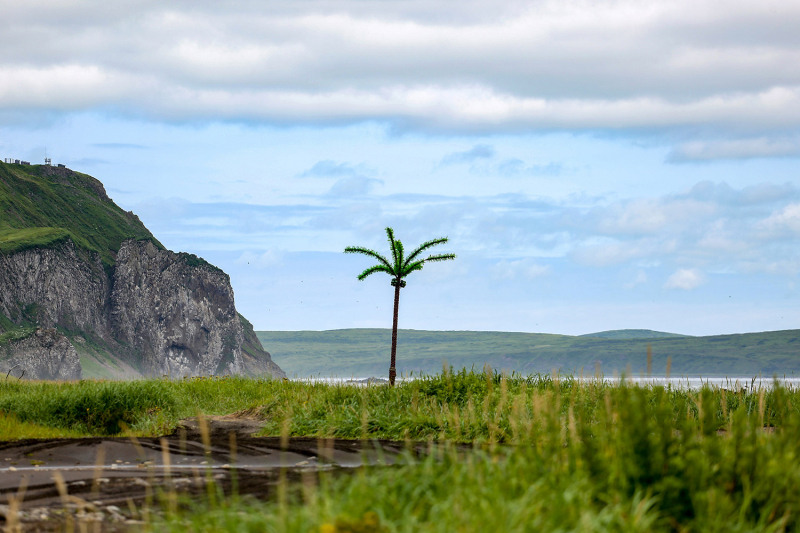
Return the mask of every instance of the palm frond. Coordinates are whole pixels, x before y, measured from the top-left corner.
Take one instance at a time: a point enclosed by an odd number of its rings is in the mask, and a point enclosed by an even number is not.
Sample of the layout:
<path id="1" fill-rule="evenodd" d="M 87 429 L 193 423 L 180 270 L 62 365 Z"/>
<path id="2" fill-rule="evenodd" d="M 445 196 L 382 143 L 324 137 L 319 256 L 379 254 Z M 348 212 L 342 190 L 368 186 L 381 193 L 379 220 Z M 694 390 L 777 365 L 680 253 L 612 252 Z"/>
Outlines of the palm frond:
<path id="1" fill-rule="evenodd" d="M 377 252 L 373 250 L 363 247 L 354 246 L 350 246 L 345 248 L 344 253 L 356 253 L 366 255 L 374 258 L 381 262 L 384 265 L 390 268 L 392 267 L 391 263 L 385 258 Z"/>
<path id="2" fill-rule="evenodd" d="M 398 263 L 398 259 L 396 247 L 396 242 L 394 238 L 394 233 L 392 227 L 387 227 L 386 230 L 387 237 L 389 241 L 390 247 L 393 257 L 394 264 L 397 265 Z"/>
<path id="3" fill-rule="evenodd" d="M 401 277 L 404 277 L 415 271 L 423 270 L 422 269 L 424 265 L 424 260 L 419 260 L 415 262 L 410 264 L 407 263 L 403 268 L 401 273 Z"/>
<path id="4" fill-rule="evenodd" d="M 395 275 L 394 270 L 384 265 L 376 265 L 368 268 L 364 271 L 358 276 L 358 280 L 362 281 L 372 274 L 379 272 L 384 272 L 390 275 Z"/>
<path id="5" fill-rule="evenodd" d="M 408 257 L 404 263 L 408 264 L 424 251 L 432 247 L 440 244 L 447 243 L 449 239 L 446 236 L 441 238 L 433 239 L 426 242 L 421 245 L 414 250 Z"/>
<path id="6" fill-rule="evenodd" d="M 436 262 L 455 259 L 457 257 L 456 254 L 450 253 L 445 254 L 433 255 L 424 259 L 424 262 Z"/>
<path id="7" fill-rule="evenodd" d="M 413 272 L 422 270 L 426 262 L 437 262 L 455 259 L 456 255 L 452 253 L 430 255 L 425 259 L 420 258 L 420 254 L 431 247 L 448 242 L 448 237 L 443 237 L 427 241 L 418 247 L 406 258 L 403 243 L 395 238 L 392 227 L 387 227 L 386 232 L 392 254 L 393 263 L 387 258 L 375 251 L 364 247 L 352 246 L 345 248 L 345 253 L 356 253 L 366 255 L 378 260 L 380 264 L 367 268 L 357 277 L 360 281 L 377 272 L 384 272 L 393 277 L 392 285 L 399 283 L 401 288 L 405 286 L 404 278 Z"/>
<path id="8" fill-rule="evenodd" d="M 403 268 L 402 267 L 404 260 L 404 248 L 402 243 L 400 240 L 396 240 L 395 245 L 397 252 L 396 262 L 395 265 L 395 269 L 399 270 Z"/>

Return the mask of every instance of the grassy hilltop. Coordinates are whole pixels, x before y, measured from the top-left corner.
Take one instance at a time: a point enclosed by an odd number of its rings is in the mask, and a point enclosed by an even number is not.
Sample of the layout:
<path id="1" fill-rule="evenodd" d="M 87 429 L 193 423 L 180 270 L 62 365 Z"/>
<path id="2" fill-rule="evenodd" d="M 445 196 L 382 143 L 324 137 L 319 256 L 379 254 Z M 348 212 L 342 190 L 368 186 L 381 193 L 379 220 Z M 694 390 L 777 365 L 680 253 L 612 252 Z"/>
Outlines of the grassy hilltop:
<path id="1" fill-rule="evenodd" d="M 474 366 L 477 370 L 487 363 L 494 368 L 523 372 L 549 372 L 554 369 L 593 373 L 597 362 L 606 374 L 625 371 L 628 366 L 635 375 L 646 371 L 647 345 L 652 346 L 654 374 L 665 374 L 668 356 L 672 360 L 672 375 L 682 374 L 710 376 L 740 375 L 744 376 L 800 373 L 800 330 L 694 337 L 641 330 L 622 330 L 582 336 L 531 333 L 401 330 L 398 335 L 398 371 L 433 373 L 441 371 L 443 360 L 457 368 Z M 313 375 L 348 377 L 387 374 L 391 329 L 345 329 L 328 331 L 256 332 L 263 345 L 268 346 L 276 362 L 291 376 L 305 377 Z"/>
<path id="2" fill-rule="evenodd" d="M 150 240 L 159 247 L 164 248 L 134 214 L 123 210 L 108 197 L 101 182 L 90 176 L 64 168 L 40 165 L 21 165 L 0 163 L 0 253 L 11 253 L 35 247 L 47 247 L 71 239 L 79 249 L 89 253 L 97 253 L 107 267 L 114 264 L 114 258 L 122 242 L 130 238 Z"/>

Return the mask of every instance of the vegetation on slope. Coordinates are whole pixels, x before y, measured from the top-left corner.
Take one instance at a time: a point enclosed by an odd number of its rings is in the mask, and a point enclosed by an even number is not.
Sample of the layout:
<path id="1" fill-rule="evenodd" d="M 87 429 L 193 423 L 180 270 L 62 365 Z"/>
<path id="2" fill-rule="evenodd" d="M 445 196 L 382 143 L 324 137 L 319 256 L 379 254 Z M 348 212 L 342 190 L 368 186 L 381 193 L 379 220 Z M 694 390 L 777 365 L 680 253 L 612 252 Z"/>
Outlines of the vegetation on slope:
<path id="1" fill-rule="evenodd" d="M 38 227 L 33 228 L 15 229 L 0 231 L 0 253 L 4 253 L 8 254 L 23 251 L 29 249 L 43 247 L 50 247 L 68 240 L 71 238 L 70 232 L 62 228 Z"/>
<path id="2" fill-rule="evenodd" d="M 257 336 L 251 323 L 242 315 L 238 314 L 243 330 L 243 340 L 241 348 L 241 352 L 245 374 L 257 377 L 269 373 L 269 368 L 273 367 L 271 359 L 267 362 L 270 354 L 266 352 Z"/>
<path id="3" fill-rule="evenodd" d="M 35 334 L 36 328 L 32 326 L 18 326 L 16 327 L 10 328 L 4 333 L 0 335 L 0 347 L 10 342 L 14 342 L 23 340 Z M 0 357 L 2 357 L 1 352 Z"/>
<path id="4" fill-rule="evenodd" d="M 610 339 L 643 339 L 664 338 L 687 337 L 686 335 L 677 334 L 644 329 L 623 329 L 621 330 L 612 330 L 604 331 L 581 335 L 579 337 L 590 337 Z"/>
<path id="5" fill-rule="evenodd" d="M 673 337 L 642 339 L 607 339 L 594 337 L 528 333 L 401 330 L 398 335 L 397 369 L 400 373 L 419 372 L 432 373 L 440 370 L 443 360 L 456 367 L 481 368 L 487 363 L 494 368 L 525 373 L 560 371 L 594 373 L 597 363 L 607 375 L 626 372 L 631 376 L 647 371 L 647 345 L 652 347 L 654 373 L 662 375 L 666 372 L 667 358 L 671 359 L 673 375 L 731 376 L 800 374 L 800 330 L 795 330 L 702 337 Z M 385 375 L 389 352 L 391 329 L 346 329 L 329 331 L 257 332 L 262 344 L 269 347 L 274 361 L 290 376 L 361 377 Z"/>
<path id="6" fill-rule="evenodd" d="M 70 238 L 81 250 L 98 253 L 106 266 L 113 265 L 115 255 L 123 241 L 130 238 L 150 240 L 160 247 L 158 242 L 136 216 L 121 209 L 107 196 L 101 183 L 93 177 L 66 169 L 40 165 L 28 166 L 0 163 L 0 253 L 11 253 L 35 247 L 48 247 Z"/>
<path id="7" fill-rule="evenodd" d="M 444 445 L 422 460 L 409 455 L 394 466 L 369 467 L 352 476 L 335 476 L 325 470 L 308 470 L 300 483 L 282 482 L 275 499 L 264 502 L 224 496 L 212 488 L 207 499 L 194 500 L 158 519 L 147 513 L 146 531 L 259 531 L 384 532 L 483 531 L 688 532 L 725 531 L 760 532 L 797 531 L 800 526 L 800 461 L 800 390 L 781 388 L 706 387 L 691 391 L 653 385 L 635 386 L 544 375 L 508 376 L 461 371 L 401 383 L 396 387 L 251 380 L 236 378 L 165 381 L 0 384 L 0 425 L 4 436 L 23 437 L 23 430 L 63 434 L 69 426 L 102 433 L 114 429 L 109 417 L 94 410 L 105 404 L 142 434 L 149 429 L 162 434 L 170 431 L 169 422 L 200 409 L 211 415 L 245 409 L 262 417 L 267 435 L 380 438 L 440 441 Z M 471 450 L 450 445 L 450 441 L 475 442 Z"/>
<path id="8" fill-rule="evenodd" d="M 32 335 L 35 331 L 37 327 L 35 316 L 36 310 L 36 306 L 20 306 L 17 318 L 20 324 L 16 324 L 4 315 L 0 313 L 0 347 L 9 342 L 18 341 L 22 340 Z"/>

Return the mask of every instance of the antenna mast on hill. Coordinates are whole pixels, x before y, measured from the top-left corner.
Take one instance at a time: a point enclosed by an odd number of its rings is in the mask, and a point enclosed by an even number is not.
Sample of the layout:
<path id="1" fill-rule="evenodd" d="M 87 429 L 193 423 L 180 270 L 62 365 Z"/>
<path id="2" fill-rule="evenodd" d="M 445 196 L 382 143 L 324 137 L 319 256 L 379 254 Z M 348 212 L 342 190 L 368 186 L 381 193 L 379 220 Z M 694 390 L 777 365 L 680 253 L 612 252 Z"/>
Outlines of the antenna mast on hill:
<path id="1" fill-rule="evenodd" d="M 47 149 L 45 146 L 45 155 L 44 164 L 47 166 L 51 166 L 51 159 L 47 157 Z"/>

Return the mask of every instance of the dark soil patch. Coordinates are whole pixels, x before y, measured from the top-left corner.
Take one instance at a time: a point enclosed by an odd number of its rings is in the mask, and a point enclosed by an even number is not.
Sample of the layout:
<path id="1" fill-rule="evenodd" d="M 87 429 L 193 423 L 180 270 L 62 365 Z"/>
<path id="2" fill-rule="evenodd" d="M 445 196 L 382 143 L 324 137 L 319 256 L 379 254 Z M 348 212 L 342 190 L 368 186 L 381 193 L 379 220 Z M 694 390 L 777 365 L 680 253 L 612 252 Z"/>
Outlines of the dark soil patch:
<path id="1" fill-rule="evenodd" d="M 8 525 L 9 506 L 25 487 L 18 517 L 25 531 L 57 531 L 67 516 L 86 522 L 101 522 L 103 531 L 124 530 L 139 522 L 137 511 L 150 494 L 173 491 L 186 494 L 205 494 L 209 479 L 229 495 L 235 479 L 239 494 L 263 498 L 271 497 L 283 473 L 289 480 L 299 480 L 305 472 L 322 469 L 336 473 L 351 472 L 363 465 L 391 464 L 407 449 L 416 455 L 429 453 L 431 444 L 425 443 L 302 438 L 252 437 L 260 428 L 258 421 L 237 417 L 216 417 L 208 420 L 208 449 L 203 443 L 201 425 L 195 420 L 186 420 L 175 434 L 161 438 L 96 438 L 28 440 L 0 443 L 0 525 Z M 59 475 L 64 480 L 69 497 L 67 504 L 57 488 L 56 479 Z"/>

